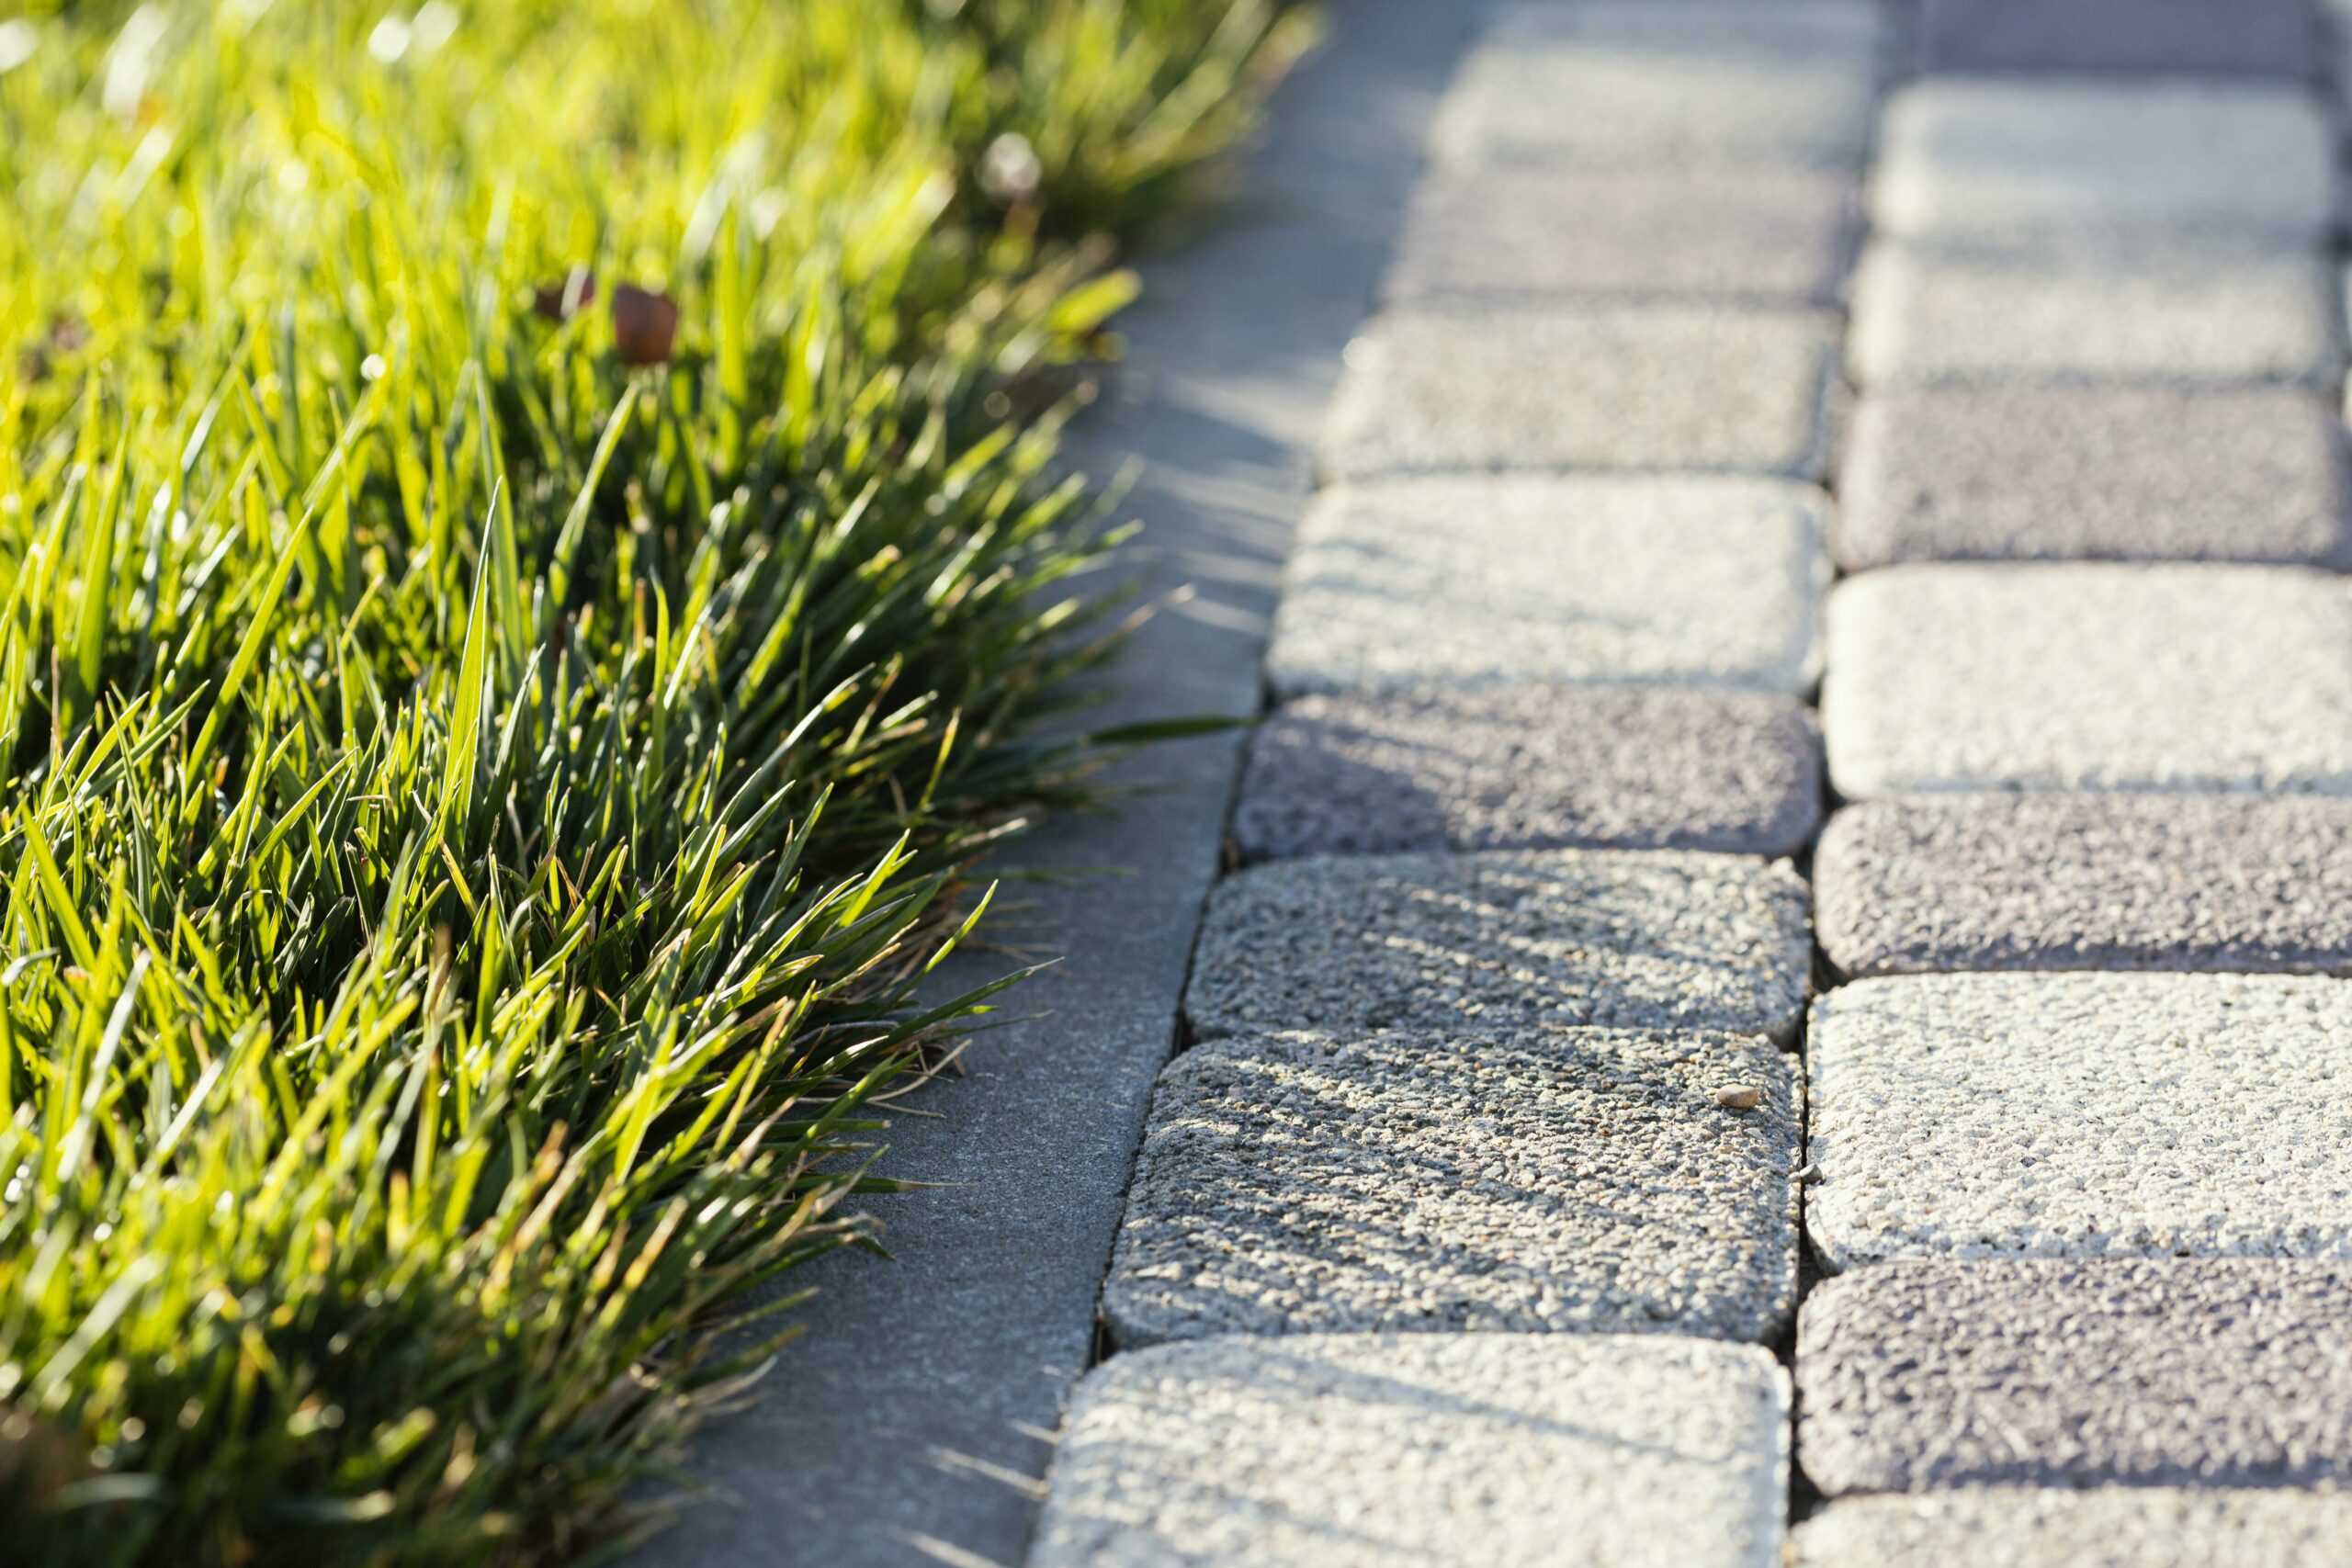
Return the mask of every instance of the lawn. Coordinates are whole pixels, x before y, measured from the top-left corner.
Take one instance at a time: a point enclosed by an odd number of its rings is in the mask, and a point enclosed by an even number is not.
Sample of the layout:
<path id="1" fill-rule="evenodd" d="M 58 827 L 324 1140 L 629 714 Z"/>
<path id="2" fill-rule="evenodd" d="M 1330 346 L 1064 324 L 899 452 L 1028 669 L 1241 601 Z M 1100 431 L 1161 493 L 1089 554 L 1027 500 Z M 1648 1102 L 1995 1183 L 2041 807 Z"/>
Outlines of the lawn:
<path id="1" fill-rule="evenodd" d="M 1272 0 L 440 0 L 384 12 L 319 0 L 54 5 L 0 22 L 0 1515 L 13 1563 L 541 1564 L 610 1556 L 659 1517 L 684 1432 L 791 1331 L 792 1268 L 868 1237 L 848 1200 L 877 1183 L 872 1103 L 979 1020 L 989 994 L 918 1007 L 915 982 L 986 907 L 970 865 L 997 838 L 1080 800 L 1107 737 L 1071 719 L 1069 682 L 1116 644 L 1116 540 L 1089 488 L 1056 468 L 1056 438 L 1135 283 L 1116 260 L 1193 187 L 1298 39 Z"/>

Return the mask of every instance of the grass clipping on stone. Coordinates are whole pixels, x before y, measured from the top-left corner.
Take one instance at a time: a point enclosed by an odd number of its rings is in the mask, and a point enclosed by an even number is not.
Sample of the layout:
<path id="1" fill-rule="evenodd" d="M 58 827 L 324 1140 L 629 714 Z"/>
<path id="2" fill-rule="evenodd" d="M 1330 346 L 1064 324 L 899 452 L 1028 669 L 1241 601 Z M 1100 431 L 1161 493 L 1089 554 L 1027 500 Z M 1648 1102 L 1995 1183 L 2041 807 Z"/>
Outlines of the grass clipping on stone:
<path id="1" fill-rule="evenodd" d="M 23 1563 L 542 1563 L 605 1556 L 644 1528 L 684 1432 L 788 1330 L 791 1268 L 870 1236 L 842 1201 L 871 1187 L 871 1102 L 987 1007 L 985 993 L 922 1008 L 913 985 L 978 912 L 961 875 L 986 843 L 1079 793 L 1098 741 L 1067 741 L 1066 683 L 1114 641 L 1113 596 L 1075 591 L 1111 548 L 1088 494 L 1051 467 L 1070 378 L 1132 286 L 1104 262 L 1232 134 L 1294 27 L 1252 0 L 526 1 L 383 11 L 268 0 L 53 6 L 0 25 L 0 1529 Z"/>

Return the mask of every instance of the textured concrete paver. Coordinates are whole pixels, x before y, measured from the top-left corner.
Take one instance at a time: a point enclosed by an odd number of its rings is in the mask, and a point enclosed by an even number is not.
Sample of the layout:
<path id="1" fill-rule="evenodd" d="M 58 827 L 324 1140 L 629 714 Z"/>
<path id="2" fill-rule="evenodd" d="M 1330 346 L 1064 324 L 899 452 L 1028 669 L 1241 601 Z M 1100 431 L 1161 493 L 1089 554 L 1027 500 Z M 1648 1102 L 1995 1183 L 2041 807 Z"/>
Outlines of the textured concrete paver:
<path id="1" fill-rule="evenodd" d="M 1541 1024 L 1727 1030 L 1788 1038 L 1803 1007 L 1811 956 L 1804 886 L 1786 863 L 1713 854 L 1558 850 L 1456 855 L 1398 855 L 1272 863 L 1231 876 L 1213 893 L 1185 1000 L 1189 1021 L 1202 1037 L 1298 1028 L 1345 1034 L 1394 1028 L 1515 1028 Z"/>
<path id="2" fill-rule="evenodd" d="M 2352 1536 L 2352 1496 L 2288 1491 L 2120 1487 L 2085 1492 L 2028 1487 L 1988 1487 L 1926 1496 L 1857 1497 L 1835 1503 L 1792 1532 L 1792 1568 L 1950 1568 L 1953 1563 L 2000 1564 L 2007 1568 L 2342 1568 Z"/>
<path id="3" fill-rule="evenodd" d="M 1342 479 L 1424 472 L 1580 468 L 1731 472 L 1816 477 L 1823 469 L 1834 411 L 1838 332 L 1834 316 L 1808 308 L 1687 303 L 1458 303 L 1406 305 L 1376 320 L 1349 350 L 1348 368 L 1334 403 L 1323 454 L 1327 471 Z"/>
<path id="4" fill-rule="evenodd" d="M 1484 1335 L 1226 1338 L 1121 1355 L 1087 1379 L 1069 1419 L 1031 1568 L 1129 1568 L 1243 1562 L 1283 1568 L 1397 1564 L 1577 1568 L 1770 1568 L 1779 1561 L 1787 1467 L 1786 1376 L 1762 1349 L 1672 1338 Z"/>
<path id="5" fill-rule="evenodd" d="M 1915 559 L 2222 559 L 2337 565 L 2346 561 L 2347 539 L 2341 423 L 2324 398 L 2298 388 L 2182 389 L 2075 387 L 1892 389 L 1861 400 L 1844 462 L 1831 544 L 1838 564 L 1852 571 Z"/>
<path id="6" fill-rule="evenodd" d="M 1903 1257 L 2352 1256 L 2352 1159 L 2346 1158 L 2345 1094 L 2352 1089 L 2352 981 L 2311 976 L 2053 974 L 1914 976 L 1860 980 L 1817 1001 L 1807 1043 L 1812 1115 L 1810 1153 L 1822 1176 L 1807 1198 L 1806 1230 L 1832 1270 Z"/>
<path id="7" fill-rule="evenodd" d="M 1795 1185 L 1801 1113 L 1791 1064 L 1768 1039 L 1725 1034 L 1524 1029 L 1497 1032 L 1424 1031 L 1347 1038 L 1298 1034 L 1211 1041 L 1180 1055 L 1160 1079 L 1103 1296 L 1103 1314 L 1118 1342 L 1129 1346 L 1227 1332 L 1550 1330 L 1675 1333 L 1759 1341 L 1784 1323 L 1796 1292 Z M 1742 1086 L 1762 1091 L 1753 1110 L 1723 1107 L 1717 1092 Z"/>
<path id="8" fill-rule="evenodd" d="M 2338 578 L 2299 569 L 2245 566 L 2087 565 L 1903 566 L 1847 580 L 1830 598 L 1823 719 L 1831 781 L 1849 799 L 1902 792 L 1988 789 L 2352 791 L 2352 591 Z"/>
<path id="9" fill-rule="evenodd" d="M 2311 248 L 2208 240 L 2175 243 L 2102 236 L 2029 243 L 1881 241 L 1868 247 L 1857 274 L 1848 360 L 1861 384 L 2092 378 L 2187 381 L 2327 380 L 2339 367 L 2331 282 L 2326 266 Z"/>
<path id="10" fill-rule="evenodd" d="M 1477 161 L 1535 159 L 1664 166 L 1713 163 L 1859 166 L 1869 141 L 1885 36 L 1878 6 L 1858 0 L 1800 0 L 1769 6 L 1680 0 L 1676 4 L 1526 5 L 1507 11 L 1463 68 L 1440 114 L 1434 141 L 1441 157 Z"/>
<path id="11" fill-rule="evenodd" d="M 2352 973 L 2352 800 L 2309 796 L 2109 795 L 1981 795 L 1862 802 L 1837 814 L 1825 831 L 1814 859 L 1818 942 L 1829 962 L 1848 976 L 1996 970 L 2179 970 Z"/>
<path id="12" fill-rule="evenodd" d="M 1407 224 L 1386 291 L 1393 299 L 1458 294 L 1608 294 L 1706 297 L 1828 304 L 1838 300 L 1859 232 L 1859 208 L 1849 174 L 1797 168 L 1685 170 L 1502 166 L 1441 168 L 1425 180 Z"/>
<path id="13" fill-rule="evenodd" d="M 1826 1494 L 1926 1491 L 2007 1483 L 2076 1487 L 2105 1485 L 2305 1486 L 2352 1482 L 2352 1315 L 2345 1312 L 2352 1265 L 2261 1259 L 2162 1259 L 2087 1263 L 2028 1261 L 1888 1265 L 1829 1281 L 1809 1295 L 1798 1319 L 1799 1449 L 1807 1475 Z"/>
<path id="14" fill-rule="evenodd" d="M 2315 243 L 2329 223 L 2332 201 L 2332 124 L 2314 96 L 2299 86 L 2194 82 L 2120 83 L 1951 79 L 1928 81 L 1901 92 L 1888 106 L 1871 206 L 1875 231 L 1896 237 L 2001 237 L 2088 227 L 2138 232 L 2155 244 L 2176 231 L 2211 230 Z"/>
<path id="15" fill-rule="evenodd" d="M 1268 658 L 1268 676 L 1280 694 L 1529 681 L 1713 684 L 1804 692 L 1815 678 L 1820 600 L 1829 573 L 1824 534 L 1826 497 L 1792 482 L 1733 479 L 1521 476 L 1510 478 L 1440 478 L 1338 488 L 1320 494 L 1303 524 Z"/>
<path id="16" fill-rule="evenodd" d="M 1819 743 L 1811 714 L 1794 697 L 1727 690 L 1521 684 L 1491 688 L 1308 697 L 1275 713 L 1256 733 L 1235 815 L 1234 838 L 1251 861 L 1311 854 L 1566 847 L 1700 850 L 1781 856 L 1803 847 L 1819 814 Z"/>
<path id="17" fill-rule="evenodd" d="M 2038 73 L 2124 73 L 2203 76 L 2256 75 L 2302 79 L 2323 72 L 2327 55 L 2310 0 L 1926 0 L 1921 21 L 1922 64 L 1929 72 Z"/>

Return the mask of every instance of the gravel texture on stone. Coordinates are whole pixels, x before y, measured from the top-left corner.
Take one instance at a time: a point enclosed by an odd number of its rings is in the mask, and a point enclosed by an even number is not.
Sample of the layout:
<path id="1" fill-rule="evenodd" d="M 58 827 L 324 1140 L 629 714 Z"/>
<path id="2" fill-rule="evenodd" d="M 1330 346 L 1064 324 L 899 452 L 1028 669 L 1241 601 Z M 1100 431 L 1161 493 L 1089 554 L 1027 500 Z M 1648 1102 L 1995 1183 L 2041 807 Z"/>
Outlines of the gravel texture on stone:
<path id="1" fill-rule="evenodd" d="M 1804 884 L 1785 863 L 1681 852 L 1628 852 L 1561 850 L 1362 857 L 1272 863 L 1229 876 L 1212 895 L 1185 998 L 1192 1028 L 1202 1038 L 1295 1028 L 1346 1034 L 1389 1029 L 1514 1029 L 1541 1025 L 1724 1030 L 1790 1039 L 1804 1002 L 1811 955 Z"/>
<path id="2" fill-rule="evenodd" d="M 2175 790 L 2352 794 L 2352 592 L 2340 578 L 2301 569 L 2220 565 L 2022 565 L 1902 566 L 1846 580 L 1830 597 L 1823 720 L 1831 781 L 1845 797 L 1959 790 Z"/>
<path id="3" fill-rule="evenodd" d="M 1636 2 L 1522 6 L 1507 9 L 1460 69 L 1438 116 L 1433 142 L 1440 158 L 1468 161 L 1538 160 L 1664 168 L 1711 164 L 1859 168 L 1869 144 L 1886 35 L 1879 8 L 1864 0 L 1815 0 L 1767 6 L 1682 0 L 1666 6 Z"/>
<path id="4" fill-rule="evenodd" d="M 1848 359 L 1859 384 L 2106 379 L 2210 383 L 2256 380 L 2330 381 L 2340 370 L 2333 278 L 2312 247 L 2207 239 L 2151 243 L 2140 237 L 2078 236 L 2030 243 L 1880 240 L 1867 248 L 1857 272 Z"/>
<path id="5" fill-rule="evenodd" d="M 1324 1331 L 1509 1331 L 1658 1332 L 1760 1341 L 1786 1322 L 1796 1290 L 1796 1185 L 1803 1115 L 1791 1060 L 1761 1036 L 1522 1028 L 1499 1032 L 1430 1030 L 1349 1037 L 1290 1034 L 1210 1041 L 1177 1056 L 1159 1082 L 1102 1298 L 1104 1321 L 1124 1347 L 1231 1332 L 1273 1335 Z M 1739 1087 L 1761 1091 L 1753 1110 L 1725 1108 L 1715 1096 Z"/>
<path id="6" fill-rule="evenodd" d="M 1808 308 L 1724 303 L 1427 301 L 1399 307 L 1377 318 L 1351 347 L 1325 433 L 1324 469 L 1337 479 L 1363 479 L 1407 473 L 1576 469 L 1705 471 L 1819 477 L 1829 447 L 1836 398 L 1838 325 L 1834 314 Z"/>
<path id="7" fill-rule="evenodd" d="M 1826 1282 L 1809 1295 L 1798 1317 L 1799 1451 L 1810 1480 L 1831 1498 L 1863 1492 L 1923 1492 L 2005 1483 L 2052 1486 L 2341 1486 L 2352 1472 L 2352 1265 L 2284 1259 L 2171 1259 L 1893 1264 Z"/>
<path id="8" fill-rule="evenodd" d="M 1830 574 L 1825 541 L 1826 496 L 1792 482 L 1713 477 L 1521 476 L 1435 478 L 1332 488 L 1317 496 L 1302 522 L 1268 656 L 1268 678 L 1280 694 L 1542 682 L 1741 686 L 1802 694 L 1815 679 L 1820 605 Z"/>
<path id="9" fill-rule="evenodd" d="M 1667 687 L 1519 684 L 1497 687 L 1307 697 L 1274 713 L 1254 735 L 1232 828 L 1243 855 L 1252 861 L 1308 855 L 1538 848 L 1680 849 L 1770 855 L 1792 854 L 1807 841 L 1820 811 L 1819 738 L 1810 712 L 1795 698 L 1768 693 Z"/>
<path id="10" fill-rule="evenodd" d="M 1452 295 L 1613 295 L 1735 299 L 1827 305 L 1838 302 L 1859 236 L 1859 204 L 1849 174 L 1798 168 L 1676 170 L 1494 165 L 1442 167 L 1425 178 L 1405 223 L 1386 293 L 1395 299 Z"/>
<path id="11" fill-rule="evenodd" d="M 1030 1568 L 1173 1568 L 1178 1564 L 1247 1563 L 1264 1568 L 1775 1568 L 1781 1549 L 1788 1461 L 1786 1373 L 1760 1348 L 1657 1337 L 1343 1335 L 1209 1340 L 1120 1355 L 1085 1379 L 1069 1415 Z"/>
<path id="12" fill-rule="evenodd" d="M 1850 571 L 1915 560 L 2018 559 L 2221 559 L 2340 566 L 2348 562 L 2342 424 L 2324 399 L 2301 388 L 2071 387 L 1887 389 L 1860 400 L 1843 465 L 1831 544 L 1838 564 Z"/>
<path id="13" fill-rule="evenodd" d="M 2347 1096 L 2352 1096 L 2352 981 L 2314 976 L 2081 974 L 1919 976 L 1859 980 L 1816 1002 L 1808 1038 L 1812 1156 L 1821 1176 L 1807 1196 L 1806 1230 L 1831 1271 L 1901 1258 L 2245 1256 L 2352 1258 L 2352 1142 L 2346 1137 Z"/>
<path id="14" fill-rule="evenodd" d="M 2087 1491 L 2024 1487 L 1987 1487 L 1925 1496 L 1854 1497 L 1835 1503 L 1792 1531 L 1792 1568 L 1951 1568 L 1954 1564 L 2000 1564 L 2004 1568 L 2343 1568 L 2352 1533 L 2352 1495 L 2250 1489 L 2199 1490 L 2165 1487 L 2116 1487 Z"/>
<path id="15" fill-rule="evenodd" d="M 1814 863 L 1818 943 L 1829 963 L 1847 976 L 2016 970 L 2151 970 L 2352 973 L 2352 801 L 2314 795 L 1983 795 L 1863 801 L 1835 815 L 1822 836 Z"/>
<path id="16" fill-rule="evenodd" d="M 2309 0 L 1926 0 L 1920 26 L 1921 64 L 1928 73 L 2042 73 L 2308 78 L 2324 73 L 2327 58 L 2323 35 Z"/>
<path id="17" fill-rule="evenodd" d="M 2333 123 L 2312 94 L 2300 85 L 2195 81 L 2118 82 L 1930 78 L 1896 94 L 1887 107 L 1871 197 L 1873 231 L 1901 238 L 2013 237 L 2086 228 L 2135 234 L 2154 244 L 2180 231 L 2215 231 L 2316 244 L 2328 228 L 2333 198 Z"/>

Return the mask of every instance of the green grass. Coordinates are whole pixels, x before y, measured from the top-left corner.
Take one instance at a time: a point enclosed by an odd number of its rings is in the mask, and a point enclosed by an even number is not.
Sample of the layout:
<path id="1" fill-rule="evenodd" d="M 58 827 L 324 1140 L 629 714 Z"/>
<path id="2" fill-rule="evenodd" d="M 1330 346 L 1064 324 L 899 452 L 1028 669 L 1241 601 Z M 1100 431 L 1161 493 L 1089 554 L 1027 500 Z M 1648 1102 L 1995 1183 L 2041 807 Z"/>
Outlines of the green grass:
<path id="1" fill-rule="evenodd" d="M 995 839 L 1077 797 L 1105 737 L 1070 739 L 1068 684 L 1115 640 L 1116 597 L 1090 591 L 1115 541 L 1053 456 L 1073 367 L 1098 355 L 1132 281 L 1105 265 L 1229 140 L 1295 29 L 1260 0 L 514 0 L 386 12 L 309 0 L 46 6 L 0 28 L 0 1534 L 26 1564 L 539 1563 L 605 1556 L 644 1528 L 686 1430 L 790 1329 L 791 1268 L 868 1237 L 843 1201 L 874 1186 L 872 1101 L 986 1010 L 987 993 L 922 1010 L 912 987 L 978 911 L 964 874 Z M 625 285 L 676 302 L 673 352 L 648 340 Z"/>

